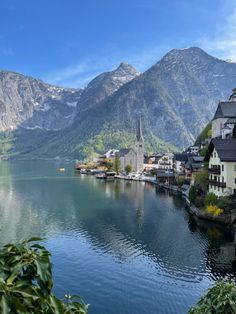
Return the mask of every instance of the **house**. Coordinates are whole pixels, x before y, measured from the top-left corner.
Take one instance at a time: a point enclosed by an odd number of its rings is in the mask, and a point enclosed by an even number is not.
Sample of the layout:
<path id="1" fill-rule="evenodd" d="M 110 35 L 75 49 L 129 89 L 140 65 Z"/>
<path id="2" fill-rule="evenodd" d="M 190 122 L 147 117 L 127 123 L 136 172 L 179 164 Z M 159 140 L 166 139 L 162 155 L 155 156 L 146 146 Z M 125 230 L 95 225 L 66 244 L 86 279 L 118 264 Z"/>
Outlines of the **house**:
<path id="1" fill-rule="evenodd" d="M 174 154 L 172 153 L 166 153 L 160 157 L 157 163 L 157 169 L 160 170 L 173 170 L 174 168 Z"/>
<path id="2" fill-rule="evenodd" d="M 193 145 L 195 146 L 190 146 L 187 151 L 187 152 L 191 154 L 198 155 L 199 153 L 200 147 L 197 145 Z"/>
<path id="3" fill-rule="evenodd" d="M 203 160 L 204 162 L 204 157 L 200 156 L 188 156 L 188 159 L 186 163 L 185 164 L 185 175 L 186 179 L 193 180 L 194 180 L 194 173 L 201 171 L 203 169 L 204 165 Z"/>
<path id="4" fill-rule="evenodd" d="M 152 154 L 154 155 L 146 156 L 145 155 L 144 162 L 144 169 L 147 173 L 148 172 L 152 170 L 154 170 L 158 168 L 158 162 L 159 160 L 162 156 L 162 154 Z"/>
<path id="5" fill-rule="evenodd" d="M 236 126 L 236 87 L 233 91 L 233 92 L 228 101 L 219 103 L 216 111 L 212 121 L 212 138 L 216 138 L 218 137 L 225 138 L 230 137 L 233 131 L 234 126 Z"/>
<path id="6" fill-rule="evenodd" d="M 227 139 L 215 138 L 211 140 L 205 157 L 205 161 L 209 162 L 209 191 L 219 196 L 234 194 L 236 193 L 236 139 L 231 138 Z"/>
<path id="7" fill-rule="evenodd" d="M 169 171 L 157 171 L 156 175 L 156 179 L 157 183 L 162 184 L 171 185 L 175 184 L 176 180 L 175 179 L 175 174 L 173 172 Z"/>
<path id="8" fill-rule="evenodd" d="M 188 158 L 190 155 L 186 153 L 178 153 L 174 154 L 174 169 L 177 175 L 180 174 L 184 174 L 185 172 L 185 165 L 188 159 Z"/>

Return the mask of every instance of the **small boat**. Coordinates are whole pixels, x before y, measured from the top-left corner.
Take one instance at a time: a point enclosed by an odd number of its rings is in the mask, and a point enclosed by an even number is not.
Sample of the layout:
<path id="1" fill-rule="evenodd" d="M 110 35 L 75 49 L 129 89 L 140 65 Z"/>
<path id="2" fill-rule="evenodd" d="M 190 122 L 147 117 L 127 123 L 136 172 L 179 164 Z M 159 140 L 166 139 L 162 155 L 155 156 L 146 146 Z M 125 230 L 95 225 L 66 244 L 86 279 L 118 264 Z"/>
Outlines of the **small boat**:
<path id="1" fill-rule="evenodd" d="M 87 174 L 88 173 L 86 169 L 80 169 L 79 172 L 80 170 L 80 174 Z"/>
<path id="2" fill-rule="evenodd" d="M 95 174 L 96 179 L 105 179 L 105 173 L 101 173 L 96 175 Z"/>
<path id="3" fill-rule="evenodd" d="M 65 170 L 65 168 L 59 168 L 60 173 L 61 172 L 64 172 Z"/>
<path id="4" fill-rule="evenodd" d="M 108 181 L 112 181 L 115 180 L 116 172 L 108 171 L 105 173 L 104 179 Z"/>

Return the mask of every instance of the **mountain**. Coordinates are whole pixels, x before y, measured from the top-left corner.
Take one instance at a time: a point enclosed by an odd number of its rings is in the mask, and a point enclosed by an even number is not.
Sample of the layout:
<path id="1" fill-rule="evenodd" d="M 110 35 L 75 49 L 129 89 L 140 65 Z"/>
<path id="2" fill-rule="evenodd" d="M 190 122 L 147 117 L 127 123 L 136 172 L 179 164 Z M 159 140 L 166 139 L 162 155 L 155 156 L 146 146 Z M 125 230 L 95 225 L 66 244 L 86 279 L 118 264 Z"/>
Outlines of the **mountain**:
<path id="1" fill-rule="evenodd" d="M 100 153 L 108 148 L 125 147 L 132 145 L 134 141 L 134 135 L 137 118 L 142 116 L 146 149 L 150 152 L 177 148 L 181 149 L 191 144 L 200 132 L 211 119 L 213 115 L 219 100 L 227 99 L 231 90 L 236 84 L 236 64 L 218 59 L 209 55 L 198 47 L 193 47 L 186 49 L 175 49 L 166 54 L 162 59 L 145 72 L 141 74 L 128 64 L 123 63 L 114 71 L 103 73 L 90 82 L 86 88 L 82 90 L 61 89 L 71 97 L 69 102 L 76 103 L 76 111 L 66 129 L 63 124 L 58 118 L 58 124 L 62 123 L 60 130 L 54 131 L 52 125 L 47 132 L 42 120 L 39 130 L 28 130 L 35 127 L 36 122 L 29 124 L 35 116 L 35 110 L 30 118 L 18 123 L 14 132 L 2 137 L 5 142 L 10 142 L 11 152 L 26 157 L 45 157 L 66 156 L 76 158 L 83 158 L 94 153 Z M 50 115 L 46 112 L 44 118 L 46 124 Z M 64 106 L 66 106 L 67 99 L 64 99 Z"/>
<path id="2" fill-rule="evenodd" d="M 76 113 L 77 102 L 81 94 L 81 90 L 64 88 L 53 86 L 31 77 L 28 77 L 17 73 L 6 71 L 0 71 L 0 130 L 5 131 L 10 129 L 14 130 L 20 126 L 25 128 L 32 129 L 39 128 L 49 130 L 56 130 L 65 128 L 72 124 Z"/>

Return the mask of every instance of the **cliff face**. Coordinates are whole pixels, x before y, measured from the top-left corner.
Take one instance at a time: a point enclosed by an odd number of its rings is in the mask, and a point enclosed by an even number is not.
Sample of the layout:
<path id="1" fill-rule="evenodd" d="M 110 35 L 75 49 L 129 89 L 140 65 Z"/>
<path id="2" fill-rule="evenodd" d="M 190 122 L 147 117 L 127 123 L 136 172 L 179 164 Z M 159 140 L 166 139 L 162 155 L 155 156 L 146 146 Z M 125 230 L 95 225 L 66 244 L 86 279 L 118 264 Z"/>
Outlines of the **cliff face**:
<path id="1" fill-rule="evenodd" d="M 141 74 L 128 64 L 123 63 L 114 71 L 103 73 L 90 82 L 86 88 L 82 90 L 60 88 L 46 84 L 41 81 L 10 72 L 0 72 L 0 130 L 14 129 L 14 141 L 12 149 L 15 153 L 20 154 L 49 157 L 62 156 L 85 157 L 95 152 L 100 153 L 108 148 L 118 148 L 122 146 L 128 146 L 134 141 L 134 134 L 137 118 L 141 116 L 144 128 L 144 137 L 149 151 L 155 152 L 161 149 L 172 149 L 171 145 L 175 145 L 181 149 L 191 144 L 207 123 L 211 120 L 219 100 L 227 99 L 232 88 L 236 86 L 236 64 L 217 59 L 209 55 L 199 48 L 190 48 L 179 50 L 173 50 L 168 53 L 158 62 L 145 72 Z"/>
<path id="2" fill-rule="evenodd" d="M 39 80 L 16 73 L 5 71 L 0 71 L 0 129 L 1 131 L 17 129 L 19 126 L 32 129 L 39 128 L 47 130 L 55 130 L 62 129 L 71 125 L 76 114 L 76 110 L 77 102 L 81 94 L 81 90 L 62 88 L 46 84 Z"/>

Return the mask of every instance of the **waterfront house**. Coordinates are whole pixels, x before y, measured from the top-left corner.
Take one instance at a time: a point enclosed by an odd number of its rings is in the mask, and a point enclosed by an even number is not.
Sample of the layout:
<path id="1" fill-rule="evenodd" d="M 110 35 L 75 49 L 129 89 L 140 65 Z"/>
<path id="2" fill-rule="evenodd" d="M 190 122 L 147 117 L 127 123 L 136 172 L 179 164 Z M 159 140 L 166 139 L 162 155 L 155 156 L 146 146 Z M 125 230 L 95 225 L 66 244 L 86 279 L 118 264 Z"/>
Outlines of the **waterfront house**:
<path id="1" fill-rule="evenodd" d="M 219 196 L 234 194 L 236 193 L 236 139 L 231 138 L 229 139 L 215 138 L 211 140 L 205 157 L 205 161 L 209 162 L 209 191 Z"/>
<path id="2" fill-rule="evenodd" d="M 231 137 L 233 130 L 234 126 L 236 126 L 236 87 L 233 91 L 233 92 L 228 101 L 219 103 L 216 111 L 212 121 L 212 138 L 218 138 L 216 137 L 224 138 Z"/>
<path id="3" fill-rule="evenodd" d="M 194 156 L 188 156 L 187 162 L 185 164 L 185 175 L 186 179 L 193 180 L 194 180 L 194 173 L 201 171 L 203 169 L 204 165 L 203 160 L 204 162 L 204 157 L 200 156 L 196 156 L 192 155 Z"/>
<path id="4" fill-rule="evenodd" d="M 174 170 L 177 176 L 182 175 L 186 174 L 185 173 L 185 165 L 188 159 L 189 155 L 190 154 L 184 153 L 178 153 L 174 154 Z"/>
<path id="5" fill-rule="evenodd" d="M 149 172 L 153 170 L 158 169 L 158 162 L 159 160 L 162 156 L 162 154 L 152 154 L 154 155 L 146 156 L 145 155 L 144 162 L 144 170 L 147 172 Z"/>
<path id="6" fill-rule="evenodd" d="M 162 184 L 168 185 L 172 185 L 175 184 L 176 180 L 175 181 L 175 176 L 174 172 L 169 171 L 165 171 L 161 170 L 163 171 L 158 170 L 156 174 L 156 179 L 157 183 Z"/>
<path id="7" fill-rule="evenodd" d="M 160 170 L 174 170 L 174 154 L 172 153 L 166 153 L 164 154 L 158 159 L 157 164 L 157 169 Z"/>

